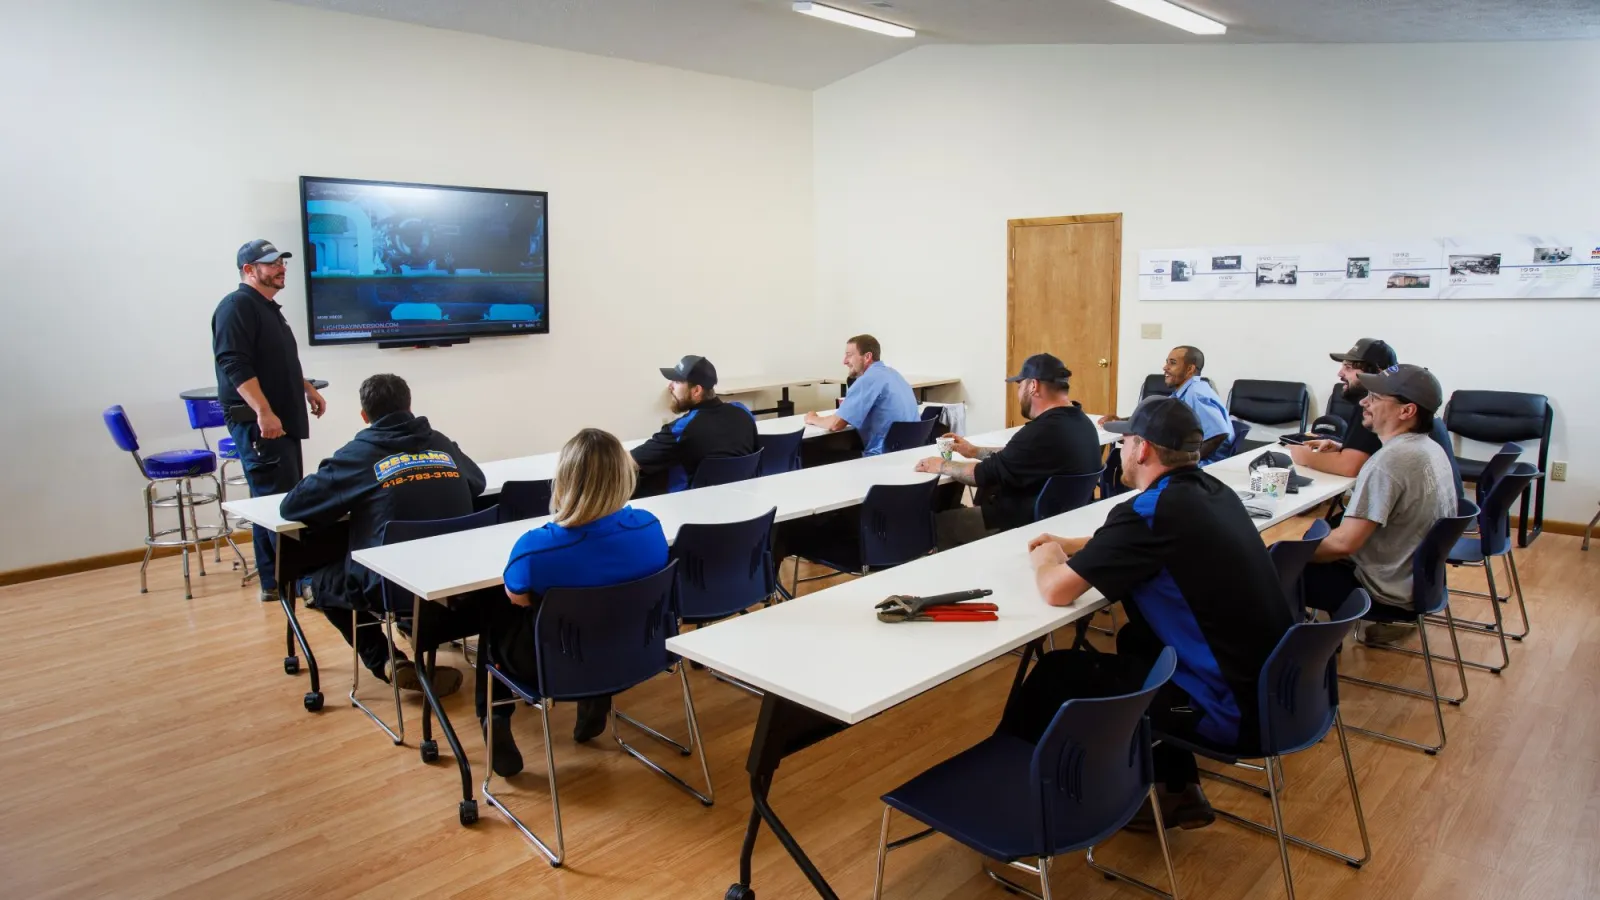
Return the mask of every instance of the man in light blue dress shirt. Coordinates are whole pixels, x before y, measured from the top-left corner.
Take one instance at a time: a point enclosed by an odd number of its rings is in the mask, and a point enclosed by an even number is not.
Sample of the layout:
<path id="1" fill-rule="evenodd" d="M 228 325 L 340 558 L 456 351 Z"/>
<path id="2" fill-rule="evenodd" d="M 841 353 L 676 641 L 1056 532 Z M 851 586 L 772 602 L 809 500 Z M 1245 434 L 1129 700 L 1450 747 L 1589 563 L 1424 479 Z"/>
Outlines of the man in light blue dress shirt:
<path id="1" fill-rule="evenodd" d="M 875 337 L 863 334 L 848 339 L 843 362 L 854 379 L 836 414 L 824 417 L 814 412 L 806 414 L 806 424 L 834 431 L 853 426 L 860 434 L 865 456 L 881 455 L 890 425 L 896 422 L 914 422 L 920 418 L 919 406 L 912 388 L 901 374 L 880 361 L 881 346 Z"/>
<path id="2" fill-rule="evenodd" d="M 1197 348 L 1185 345 L 1172 349 L 1163 367 L 1164 382 L 1174 390 L 1171 396 L 1182 401 L 1194 411 L 1200 422 L 1205 443 L 1201 461 L 1202 465 L 1222 459 L 1229 449 L 1233 432 L 1227 407 L 1209 383 L 1201 377 L 1205 361 L 1204 354 Z"/>

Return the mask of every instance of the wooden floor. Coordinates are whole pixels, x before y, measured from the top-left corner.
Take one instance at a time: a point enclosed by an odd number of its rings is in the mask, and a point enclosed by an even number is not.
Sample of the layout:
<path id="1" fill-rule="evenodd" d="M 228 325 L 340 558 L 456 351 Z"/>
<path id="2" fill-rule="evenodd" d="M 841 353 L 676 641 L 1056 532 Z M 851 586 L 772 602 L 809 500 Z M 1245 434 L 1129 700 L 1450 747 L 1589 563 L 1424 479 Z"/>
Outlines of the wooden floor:
<path id="1" fill-rule="evenodd" d="M 571 743 L 572 710 L 558 708 L 556 745 L 570 865 L 554 871 L 487 804 L 471 829 L 456 824 L 457 777 L 448 752 L 432 767 L 418 762 L 418 702 L 408 703 L 408 747 L 396 747 L 345 700 L 351 659 L 341 639 L 315 614 L 304 616 L 324 671 L 327 709 L 315 715 L 301 709 L 307 678 L 283 674 L 283 614 L 227 573 L 196 579 L 196 598 L 184 601 L 175 560 L 152 565 L 150 594 L 138 595 L 136 567 L 123 567 L 0 589 L 10 649 L 0 666 L 7 689 L 0 708 L 0 895 L 11 897 L 391 897 L 719 898 L 734 879 L 740 838 L 751 806 L 742 767 L 759 701 L 695 671 L 691 677 L 717 791 L 717 805 L 704 809 L 611 747 Z M 1352 735 L 1351 744 L 1376 856 L 1363 871 L 1292 849 L 1300 898 L 1588 898 L 1600 896 L 1600 662 L 1600 553 L 1580 553 L 1576 538 L 1547 535 L 1519 556 L 1535 629 L 1502 677 L 1472 671 L 1467 705 L 1446 711 L 1450 746 L 1437 758 Z M 884 790 L 987 735 L 995 723 L 1014 669 L 1008 656 L 786 761 L 776 777 L 773 802 L 842 897 L 869 895 Z M 1205 830 L 1172 833 L 1183 896 L 1224 900 L 1283 896 L 1276 845 L 1222 821 Z M 1286 815 L 1293 830 L 1352 850 L 1359 847 L 1334 740 L 1287 761 Z M 987 881 L 974 854 L 940 837 L 890 855 L 887 897 L 928 899 L 1008 897 Z M 1350 686 L 1344 690 L 1346 721 L 1424 736 L 1432 724 L 1428 703 Z M 521 710 L 514 725 L 529 766 L 511 792 L 536 830 L 548 830 L 549 806 L 535 712 Z M 768 831 L 756 853 L 755 888 L 762 900 L 812 895 Z M 681 734 L 676 682 L 662 678 L 623 697 L 623 708 Z M 1056 865 L 1056 897 L 1129 898 L 1139 893 L 1102 880 L 1073 856 Z M 1159 857 L 1153 837 L 1124 834 L 1096 854 L 1159 881 Z M 1419 661 L 1347 647 L 1347 667 L 1423 683 Z M 477 767 L 483 743 L 471 715 L 470 686 L 446 702 Z M 1265 800 L 1209 782 L 1216 804 L 1265 818 Z M 1483 576 L 1456 575 L 1457 586 L 1478 587 Z M 1488 641 L 1472 639 L 1467 654 L 1486 655 Z M 1485 601 L 1462 601 L 1457 609 L 1484 612 Z"/>

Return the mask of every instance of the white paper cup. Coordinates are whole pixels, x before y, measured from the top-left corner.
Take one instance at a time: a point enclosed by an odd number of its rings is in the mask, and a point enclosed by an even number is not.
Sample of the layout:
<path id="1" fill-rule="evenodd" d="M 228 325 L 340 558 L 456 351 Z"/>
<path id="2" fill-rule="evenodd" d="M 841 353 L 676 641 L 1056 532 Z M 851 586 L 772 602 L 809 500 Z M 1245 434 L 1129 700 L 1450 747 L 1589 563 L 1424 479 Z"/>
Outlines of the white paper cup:
<path id="1" fill-rule="evenodd" d="M 1289 483 L 1290 469 L 1275 467 L 1263 467 L 1253 471 L 1251 477 L 1251 490 L 1261 494 L 1265 494 L 1274 498 L 1280 498 L 1286 494 Z"/>
<path id="2" fill-rule="evenodd" d="M 940 456 L 947 461 L 953 458 L 954 439 L 949 437 L 938 437 L 936 442 Z"/>

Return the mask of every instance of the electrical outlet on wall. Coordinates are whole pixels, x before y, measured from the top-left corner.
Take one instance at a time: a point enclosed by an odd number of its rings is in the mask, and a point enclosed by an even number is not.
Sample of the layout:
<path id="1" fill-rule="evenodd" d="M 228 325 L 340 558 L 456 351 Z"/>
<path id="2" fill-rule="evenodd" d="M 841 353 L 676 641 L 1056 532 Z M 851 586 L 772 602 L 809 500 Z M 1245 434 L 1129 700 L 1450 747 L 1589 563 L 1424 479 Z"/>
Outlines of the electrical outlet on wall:
<path id="1" fill-rule="evenodd" d="M 1141 323 L 1141 339 L 1160 339 L 1162 336 L 1162 327 L 1161 323 Z"/>
<path id="2" fill-rule="evenodd" d="M 1567 479 L 1567 462 L 1563 461 L 1551 462 L 1550 475 L 1551 480 L 1557 482 L 1565 482 Z"/>

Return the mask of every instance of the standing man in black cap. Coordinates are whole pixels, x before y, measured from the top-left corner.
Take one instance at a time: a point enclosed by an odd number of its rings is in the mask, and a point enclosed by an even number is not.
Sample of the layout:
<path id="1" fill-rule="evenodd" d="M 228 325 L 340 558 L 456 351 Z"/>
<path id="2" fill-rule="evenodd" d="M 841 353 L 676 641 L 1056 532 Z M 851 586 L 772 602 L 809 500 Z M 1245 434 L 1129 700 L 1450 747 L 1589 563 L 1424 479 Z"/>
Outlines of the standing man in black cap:
<path id="1" fill-rule="evenodd" d="M 717 373 L 711 362 L 702 356 L 690 355 L 682 358 L 675 367 L 659 369 L 668 381 L 671 411 L 681 415 L 631 452 L 642 476 L 635 497 L 678 491 L 688 488 L 701 461 L 711 457 L 737 457 L 755 453 L 759 448 L 755 419 L 747 407 L 738 403 L 725 403 L 716 393 Z"/>
<path id="2" fill-rule="evenodd" d="M 917 461 L 915 471 L 940 474 L 956 482 L 935 522 L 939 547 L 946 550 L 999 531 L 1031 524 L 1038 495 L 1052 475 L 1089 475 L 1102 469 L 1101 452 L 1096 424 L 1068 397 L 1070 372 L 1060 359 L 1046 352 L 1027 358 L 1018 374 L 1005 380 L 1016 385 L 1016 395 L 1025 424 L 1003 448 L 978 447 L 952 433 L 954 452 L 977 462 L 961 462 L 934 457 Z M 968 507 L 959 504 L 961 485 L 977 487 L 977 507 Z"/>
<path id="3" fill-rule="evenodd" d="M 285 286 L 287 252 L 278 251 L 269 241 L 257 239 L 242 246 L 235 257 L 242 284 L 220 301 L 211 320 L 218 394 L 253 497 L 287 492 L 301 480 L 303 470 L 301 442 L 309 436 L 307 409 L 318 418 L 324 414 L 327 403 L 303 375 L 293 334 L 275 297 Z M 261 601 L 276 600 L 275 535 L 260 526 L 254 528 L 254 545 Z"/>

